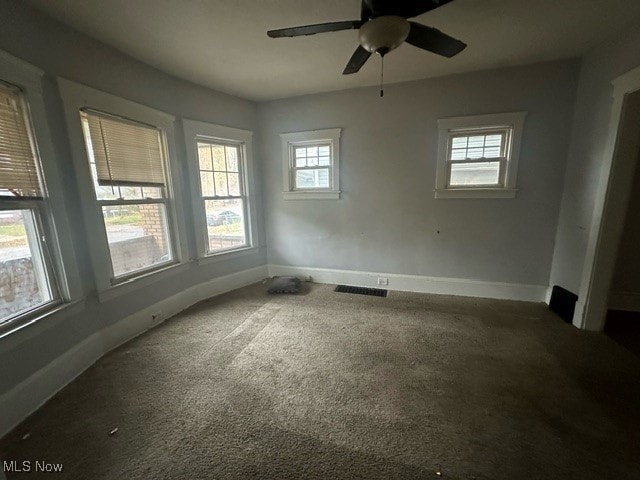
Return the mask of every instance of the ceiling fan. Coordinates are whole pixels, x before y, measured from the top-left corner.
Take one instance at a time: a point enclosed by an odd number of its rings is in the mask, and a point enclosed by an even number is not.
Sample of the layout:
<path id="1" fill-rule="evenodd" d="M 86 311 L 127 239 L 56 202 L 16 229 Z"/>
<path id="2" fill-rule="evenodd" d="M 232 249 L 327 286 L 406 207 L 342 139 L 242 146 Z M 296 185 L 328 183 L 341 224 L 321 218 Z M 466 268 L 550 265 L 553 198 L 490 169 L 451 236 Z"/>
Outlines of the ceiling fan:
<path id="1" fill-rule="evenodd" d="M 450 58 L 461 52 L 465 48 L 466 44 L 434 28 L 407 20 L 451 2 L 451 0 L 362 0 L 361 11 L 361 19 L 317 24 L 267 31 L 268 36 L 273 38 L 302 36 L 351 29 L 359 29 L 359 44 L 342 74 L 352 74 L 358 72 L 373 53 L 377 53 L 382 57 L 405 42 L 420 48 Z"/>

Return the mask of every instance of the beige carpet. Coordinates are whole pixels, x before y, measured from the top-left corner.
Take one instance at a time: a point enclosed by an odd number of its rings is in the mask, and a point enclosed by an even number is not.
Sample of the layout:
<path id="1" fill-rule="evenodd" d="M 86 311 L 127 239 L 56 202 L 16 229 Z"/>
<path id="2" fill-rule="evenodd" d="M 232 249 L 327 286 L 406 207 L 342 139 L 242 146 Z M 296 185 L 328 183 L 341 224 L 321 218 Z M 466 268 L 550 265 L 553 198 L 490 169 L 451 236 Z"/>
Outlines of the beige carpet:
<path id="1" fill-rule="evenodd" d="M 0 442 L 2 460 L 43 460 L 65 465 L 63 474 L 8 474 L 9 479 L 49 478 L 93 479 L 291 479 L 296 478 L 395 479 L 432 478 L 471 479 L 640 479 L 640 360 L 604 335 L 578 331 L 551 314 L 544 305 L 392 292 L 387 299 L 334 293 L 331 286 L 305 284 L 307 291 L 299 296 L 267 296 L 264 285 L 255 285 L 203 302 L 106 356 Z"/>

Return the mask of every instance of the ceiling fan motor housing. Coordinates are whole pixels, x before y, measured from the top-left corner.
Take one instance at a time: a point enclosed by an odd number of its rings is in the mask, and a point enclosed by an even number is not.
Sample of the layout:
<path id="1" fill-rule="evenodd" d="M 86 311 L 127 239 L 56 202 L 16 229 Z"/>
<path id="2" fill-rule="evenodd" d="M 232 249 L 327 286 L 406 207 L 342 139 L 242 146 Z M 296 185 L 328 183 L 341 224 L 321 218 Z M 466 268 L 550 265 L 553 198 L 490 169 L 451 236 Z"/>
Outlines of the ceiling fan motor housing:
<path id="1" fill-rule="evenodd" d="M 359 40 L 362 47 L 368 51 L 373 53 L 377 53 L 382 56 L 401 45 L 409 35 L 410 29 L 410 25 L 408 21 L 400 16 L 387 15 L 375 18 L 362 25 L 359 30 Z"/>

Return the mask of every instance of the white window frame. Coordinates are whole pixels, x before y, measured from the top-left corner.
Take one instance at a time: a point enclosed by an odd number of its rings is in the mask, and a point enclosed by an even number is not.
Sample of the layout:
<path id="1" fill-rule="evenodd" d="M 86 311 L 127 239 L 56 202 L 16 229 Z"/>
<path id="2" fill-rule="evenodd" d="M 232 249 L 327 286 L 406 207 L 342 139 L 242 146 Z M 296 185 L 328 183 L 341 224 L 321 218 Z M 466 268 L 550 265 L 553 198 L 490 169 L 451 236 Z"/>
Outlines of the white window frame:
<path id="1" fill-rule="evenodd" d="M 87 232 L 87 242 L 93 267 L 96 287 L 101 302 L 154 283 L 165 276 L 185 270 L 188 266 L 189 257 L 185 235 L 184 206 L 182 202 L 181 179 L 180 167 L 176 165 L 175 130 L 175 119 L 172 115 L 62 78 L 58 78 L 59 89 L 62 97 L 79 192 L 82 199 L 83 217 Z M 87 153 L 80 113 L 84 109 L 100 111 L 156 127 L 161 130 L 165 149 L 166 181 L 167 199 L 166 203 L 167 221 L 172 245 L 173 261 L 123 277 L 113 278 L 111 257 L 101 205 L 96 196 Z"/>
<path id="2" fill-rule="evenodd" d="M 340 144 L 341 128 L 286 133 L 281 134 L 282 150 L 283 190 L 283 196 L 285 200 L 304 199 L 314 200 L 325 199 L 340 199 Z M 329 188 L 306 189 L 295 189 L 295 160 L 294 151 L 295 147 L 322 145 L 329 144 L 331 152 L 330 174 L 331 184 Z"/>
<path id="3" fill-rule="evenodd" d="M 446 118 L 438 120 L 438 152 L 436 174 L 435 198 L 439 199 L 454 198 L 514 198 L 517 192 L 516 182 L 522 134 L 526 112 L 480 115 Z M 449 186 L 451 162 L 449 160 L 451 141 L 454 136 L 466 133 L 488 134 L 496 131 L 504 131 L 506 136 L 505 154 L 502 158 L 480 159 L 475 159 L 468 162 L 485 161 L 500 161 L 499 186 Z"/>
<path id="4" fill-rule="evenodd" d="M 255 252 L 258 247 L 255 183 L 253 157 L 253 132 L 246 130 L 193 120 L 183 119 L 183 126 L 186 145 L 194 221 L 196 232 L 196 243 L 199 261 L 206 263 L 213 261 L 232 258 Z M 197 141 L 236 145 L 240 148 L 240 168 L 243 196 L 245 204 L 245 229 L 247 240 L 246 245 L 215 251 L 209 251 L 208 233 L 205 206 L 201 193 L 199 161 L 197 147 Z"/>
<path id="5" fill-rule="evenodd" d="M 19 88 L 29 119 L 30 129 L 36 149 L 36 155 L 45 186 L 45 196 L 43 200 L 25 202 L 6 200 L 0 205 L 1 209 L 30 209 L 38 212 L 38 218 L 34 218 L 39 232 L 45 239 L 30 239 L 42 243 L 43 255 L 52 258 L 45 258 L 50 275 L 50 285 L 57 290 L 57 298 L 47 303 L 12 318 L 0 327 L 0 338 L 35 322 L 48 317 L 55 312 L 81 301 L 84 294 L 80 279 L 69 219 L 66 212 L 65 185 L 64 177 L 61 173 L 64 169 L 54 148 L 49 127 L 49 122 L 43 96 L 42 85 L 43 71 L 26 62 L 0 50 L 0 79 Z"/>

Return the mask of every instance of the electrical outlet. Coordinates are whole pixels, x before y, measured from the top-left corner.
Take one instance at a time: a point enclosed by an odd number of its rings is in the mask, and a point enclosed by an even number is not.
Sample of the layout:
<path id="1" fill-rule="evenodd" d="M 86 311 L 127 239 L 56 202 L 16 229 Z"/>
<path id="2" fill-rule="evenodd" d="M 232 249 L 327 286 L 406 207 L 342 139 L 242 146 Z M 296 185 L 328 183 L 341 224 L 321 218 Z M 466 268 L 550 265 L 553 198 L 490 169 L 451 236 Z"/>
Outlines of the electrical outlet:
<path id="1" fill-rule="evenodd" d="M 388 286 L 389 282 L 388 278 L 384 277 L 378 277 L 377 282 L 378 285 L 383 286 Z"/>
<path id="2" fill-rule="evenodd" d="M 151 319 L 152 317 L 152 321 L 156 321 L 160 319 L 162 315 L 162 311 L 157 311 L 153 313 L 152 312 Z"/>

